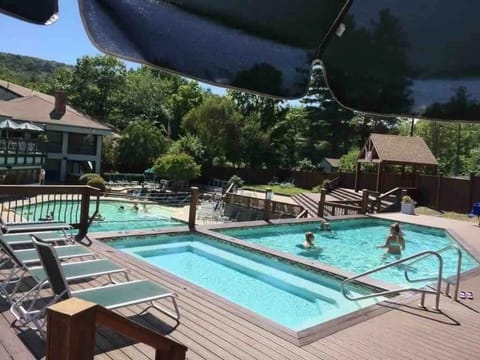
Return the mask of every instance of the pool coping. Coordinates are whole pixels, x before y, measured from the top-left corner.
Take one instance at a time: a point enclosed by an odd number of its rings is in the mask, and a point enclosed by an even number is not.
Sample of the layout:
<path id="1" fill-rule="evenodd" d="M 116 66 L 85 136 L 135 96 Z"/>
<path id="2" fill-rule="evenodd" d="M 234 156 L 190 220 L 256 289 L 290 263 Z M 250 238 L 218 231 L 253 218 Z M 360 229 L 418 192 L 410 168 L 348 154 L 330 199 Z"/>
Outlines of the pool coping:
<path id="1" fill-rule="evenodd" d="M 369 305 L 360 309 L 310 327 L 297 331 L 282 325 L 243 306 L 235 303 L 211 291 L 186 280 L 163 269 L 140 259 L 127 252 L 123 252 L 110 246 L 105 242 L 108 238 L 94 239 L 109 247 L 113 251 L 117 251 L 137 262 L 141 262 L 161 273 L 175 279 L 179 284 L 183 284 L 186 288 L 190 287 L 211 297 L 228 306 L 233 313 L 273 334 L 282 338 L 299 347 L 309 344 L 324 337 L 351 326 L 391 310 L 390 308 L 381 305 L 384 301 Z M 182 234 L 198 234 L 206 236 L 210 239 L 224 241 L 208 234 L 196 231 L 176 231 L 175 233 Z M 408 292 L 399 296 L 394 299 L 408 299 L 412 294 Z M 173 235 L 174 233 L 162 232 L 163 234 L 156 233 L 150 235 Z M 332 276 L 338 279 L 337 275 L 328 273 L 328 276 Z M 392 299 L 388 298 L 387 301 Z"/>

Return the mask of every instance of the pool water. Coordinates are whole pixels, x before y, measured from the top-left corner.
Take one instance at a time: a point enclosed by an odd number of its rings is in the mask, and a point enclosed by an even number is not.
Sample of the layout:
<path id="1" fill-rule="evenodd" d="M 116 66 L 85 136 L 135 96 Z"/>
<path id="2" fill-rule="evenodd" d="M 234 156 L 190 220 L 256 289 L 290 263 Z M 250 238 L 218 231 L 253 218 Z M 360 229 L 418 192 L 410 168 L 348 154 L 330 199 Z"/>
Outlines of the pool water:
<path id="1" fill-rule="evenodd" d="M 320 262 L 357 274 L 362 273 L 396 260 L 395 256 L 386 254 L 384 249 L 376 249 L 376 245 L 383 245 L 390 230 L 391 221 L 372 219 L 352 219 L 330 222 L 332 232 L 320 230 L 319 222 L 289 225 L 280 225 L 218 230 L 222 233 L 248 242 Z M 451 244 L 459 246 L 457 242 L 443 230 L 407 224 L 400 224 L 406 243 L 406 248 L 401 256 L 406 257 L 427 250 L 438 250 Z M 438 260 L 431 256 L 410 266 L 406 263 L 382 270 L 369 276 L 380 280 L 407 287 L 416 287 L 425 286 L 427 282 L 410 283 L 405 279 L 404 272 L 407 267 L 410 279 L 423 279 L 436 276 L 438 269 Z M 456 273 L 458 256 L 455 251 L 450 250 L 441 254 L 444 261 L 444 277 L 451 276 Z M 470 270 L 480 264 L 463 249 L 462 271 Z M 308 231 L 314 232 L 315 244 L 319 249 L 307 250 L 301 246 Z"/>
<path id="2" fill-rule="evenodd" d="M 234 246 L 197 234 L 179 234 L 175 235 L 162 235 L 140 238 L 125 238 L 109 242 L 108 244 L 182 278 L 295 331 L 299 331 L 362 308 L 375 303 L 379 299 L 370 299 L 359 301 L 349 301 L 340 292 L 340 280 L 322 273 L 309 271 L 288 263 Z M 369 290 L 357 286 L 352 294 L 368 294 Z"/>
<path id="3" fill-rule="evenodd" d="M 132 202 L 104 200 L 100 200 L 100 205 L 99 212 L 105 220 L 101 221 L 93 221 L 89 228 L 89 232 L 101 232 L 131 230 L 173 227 L 185 225 L 183 222 L 173 219 L 168 208 L 166 207 L 154 204 L 138 205 L 139 211 L 134 211 Z M 44 216 L 53 212 L 53 219 L 77 224 L 79 220 L 80 208 L 79 202 L 58 200 L 54 202 L 53 201 L 27 206 L 17 207 L 16 211 L 22 213 L 25 218 L 27 215 L 34 216 L 35 220 L 39 220 L 39 217 Z M 96 207 L 96 203 L 91 203 L 89 212 L 92 216 Z M 120 206 L 124 206 L 124 210 L 119 210 Z"/>

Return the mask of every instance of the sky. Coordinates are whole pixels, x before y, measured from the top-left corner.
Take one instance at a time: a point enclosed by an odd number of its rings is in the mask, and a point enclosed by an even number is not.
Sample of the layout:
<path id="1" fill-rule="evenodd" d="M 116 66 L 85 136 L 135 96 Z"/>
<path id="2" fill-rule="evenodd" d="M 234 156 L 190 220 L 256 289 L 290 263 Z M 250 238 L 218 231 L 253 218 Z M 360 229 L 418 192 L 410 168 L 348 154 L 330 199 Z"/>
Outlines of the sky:
<path id="1" fill-rule="evenodd" d="M 87 55 L 92 56 L 101 55 L 101 52 L 94 47 L 88 38 L 83 26 L 78 9 L 78 2 L 74 0 L 64 0 L 59 3 L 60 9 L 59 18 L 54 24 L 46 26 L 35 25 L 7 16 L 0 14 L 0 30 L 2 34 L 2 39 L 0 43 L 0 52 L 4 52 L 35 57 L 51 60 L 73 65 L 79 57 Z M 201 84 L 206 88 L 210 88 L 214 94 L 224 94 L 226 90 L 211 85 Z M 127 63 L 128 68 L 137 66 L 132 63 Z"/>

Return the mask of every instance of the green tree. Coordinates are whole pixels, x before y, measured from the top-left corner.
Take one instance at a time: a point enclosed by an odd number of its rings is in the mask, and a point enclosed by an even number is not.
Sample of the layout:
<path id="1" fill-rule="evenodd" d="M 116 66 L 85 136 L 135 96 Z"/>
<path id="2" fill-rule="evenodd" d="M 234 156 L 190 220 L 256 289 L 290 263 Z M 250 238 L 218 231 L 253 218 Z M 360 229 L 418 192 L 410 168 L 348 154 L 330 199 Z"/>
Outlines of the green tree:
<path id="1" fill-rule="evenodd" d="M 98 56 L 94 57 L 86 56 L 78 59 L 72 70 L 66 69 L 60 70 L 56 72 L 52 80 L 46 85 L 46 89 L 50 94 L 59 89 L 66 90 L 69 101 L 72 106 L 97 120 L 102 121 L 108 120 L 109 114 L 113 112 L 116 106 L 116 94 L 124 87 L 126 71 L 125 65 L 121 61 L 109 56 Z"/>
<path id="2" fill-rule="evenodd" d="M 103 137 L 102 152 L 102 166 L 105 172 L 105 169 L 112 170 L 116 170 L 117 168 L 119 153 L 119 138 L 110 135 Z"/>
<path id="3" fill-rule="evenodd" d="M 172 142 L 168 150 L 168 153 L 175 154 L 181 153 L 185 153 L 191 156 L 196 162 L 200 164 L 204 164 L 208 160 L 205 156 L 206 148 L 201 142 L 198 136 L 191 134 L 186 134 L 185 136 L 181 136 L 177 141 Z"/>
<path id="4" fill-rule="evenodd" d="M 182 127 L 185 131 L 198 136 L 202 144 L 206 145 L 206 155 L 212 162 L 215 157 L 219 158 L 224 157 L 233 164 L 238 163 L 240 157 L 242 118 L 240 114 L 236 111 L 231 100 L 225 97 L 213 96 L 209 96 L 197 107 L 191 110 L 184 118 L 182 123 Z"/>
<path id="5" fill-rule="evenodd" d="M 200 176 L 200 165 L 197 165 L 192 157 L 187 154 L 181 153 L 175 154 L 168 154 L 160 157 L 155 161 L 154 166 L 154 171 L 160 176 L 169 179 L 173 181 L 188 181 Z"/>
<path id="6" fill-rule="evenodd" d="M 357 148 L 353 148 L 346 154 L 341 156 L 340 159 L 340 168 L 342 171 L 351 172 L 355 171 L 357 162 L 360 152 L 361 151 Z"/>
<path id="7" fill-rule="evenodd" d="M 122 132 L 119 142 L 119 166 L 123 171 L 134 172 L 142 172 L 151 166 L 154 160 L 160 155 L 165 153 L 168 147 L 168 141 L 165 135 L 164 129 L 160 129 L 153 125 L 149 122 L 144 120 L 137 120 L 130 123 Z"/>

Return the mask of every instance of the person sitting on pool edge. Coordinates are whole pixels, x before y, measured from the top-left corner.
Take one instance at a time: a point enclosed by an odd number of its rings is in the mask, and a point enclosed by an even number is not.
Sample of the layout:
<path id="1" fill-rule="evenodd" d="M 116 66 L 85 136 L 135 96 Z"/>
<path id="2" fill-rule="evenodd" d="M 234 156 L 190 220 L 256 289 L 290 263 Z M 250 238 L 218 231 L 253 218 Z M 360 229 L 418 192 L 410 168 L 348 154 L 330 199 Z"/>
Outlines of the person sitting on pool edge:
<path id="1" fill-rule="evenodd" d="M 403 250 L 405 250 L 405 241 L 401 232 L 400 227 L 398 223 L 395 223 L 390 226 L 390 233 L 387 237 L 384 245 L 377 246 L 377 248 L 387 248 L 387 253 L 396 255 L 400 255 Z"/>
<path id="2" fill-rule="evenodd" d="M 303 247 L 308 249 L 313 248 L 315 248 L 314 239 L 315 241 L 314 234 L 311 232 L 306 232 L 305 235 L 305 240 L 303 243 Z"/>

